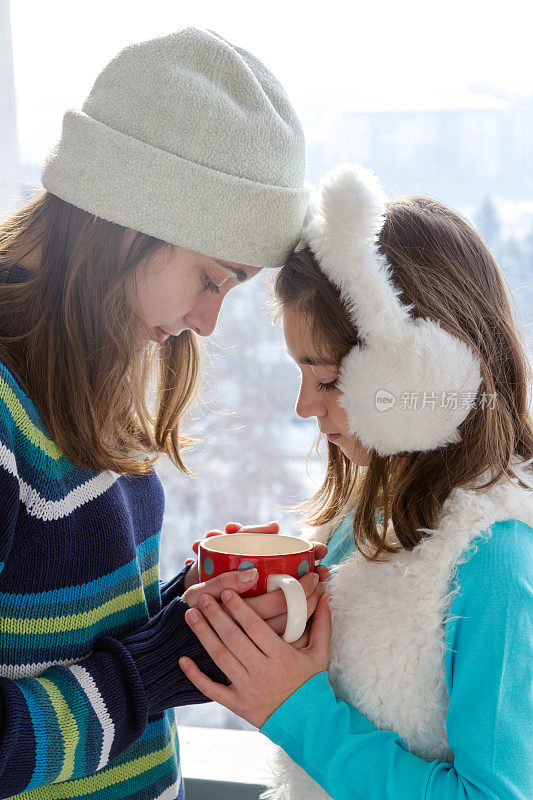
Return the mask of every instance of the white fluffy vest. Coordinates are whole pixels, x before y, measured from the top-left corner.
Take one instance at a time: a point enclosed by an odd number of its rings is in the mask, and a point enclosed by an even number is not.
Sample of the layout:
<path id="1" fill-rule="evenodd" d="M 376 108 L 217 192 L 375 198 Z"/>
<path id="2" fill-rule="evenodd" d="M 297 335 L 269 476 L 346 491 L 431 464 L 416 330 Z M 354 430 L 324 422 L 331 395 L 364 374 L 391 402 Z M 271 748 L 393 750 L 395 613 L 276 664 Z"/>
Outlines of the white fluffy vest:
<path id="1" fill-rule="evenodd" d="M 489 527 L 496 522 L 516 518 L 533 527 L 533 493 L 503 479 L 486 491 L 469 488 L 455 489 L 444 503 L 439 526 L 433 530 L 421 529 L 430 534 L 411 551 L 402 550 L 384 563 L 369 563 L 357 552 L 333 569 L 329 585 L 332 595 L 332 629 L 329 677 L 335 694 L 358 710 L 379 729 L 397 732 L 411 752 L 428 761 L 436 759 L 453 763 L 453 754 L 448 745 L 445 723 L 448 701 L 444 664 L 445 642 L 444 620 L 457 589 L 450 584 L 459 564 L 467 560 L 475 549 L 474 538 L 490 536 Z M 270 790 L 261 796 L 275 800 L 328 800 L 329 795 L 279 748 L 271 766 L 273 774 Z M 533 477 L 531 469 L 515 464 L 514 469 L 530 487 Z M 314 529 L 306 538 L 324 540 L 332 529 L 331 523 L 327 529 Z M 484 475 L 475 485 L 486 482 Z M 399 543 L 392 532 L 392 540 Z"/>

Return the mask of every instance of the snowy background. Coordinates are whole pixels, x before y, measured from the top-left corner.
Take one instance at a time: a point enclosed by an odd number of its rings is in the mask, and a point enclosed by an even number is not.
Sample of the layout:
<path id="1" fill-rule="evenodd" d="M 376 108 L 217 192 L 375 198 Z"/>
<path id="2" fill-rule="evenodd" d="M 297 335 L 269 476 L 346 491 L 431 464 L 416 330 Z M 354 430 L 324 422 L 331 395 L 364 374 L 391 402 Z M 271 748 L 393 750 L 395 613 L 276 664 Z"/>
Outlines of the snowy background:
<path id="1" fill-rule="evenodd" d="M 283 83 L 302 121 L 307 141 L 307 179 L 314 184 L 327 169 L 342 160 L 359 160 L 376 170 L 390 195 L 417 193 L 430 195 L 457 208 L 477 225 L 500 263 L 514 297 L 517 321 L 530 342 L 533 322 L 533 82 L 529 26 L 520 23 L 529 4 L 522 0 L 509 0 L 497 15 L 490 14 L 485 2 L 449 0 L 445 5 L 406 0 L 402 3 L 354 4 L 332 0 L 318 15 L 308 3 L 272 1 L 261 7 L 238 1 L 222 3 L 206 0 L 190 3 L 93 0 L 90 5 L 63 0 L 0 0 L 0 214 L 9 211 L 39 186 L 42 161 L 59 136 L 63 112 L 68 107 L 80 107 L 99 71 L 117 51 L 130 42 L 164 34 L 188 24 L 213 29 L 259 56 Z M 266 312 L 265 275 L 229 294 L 209 346 L 210 363 L 204 403 L 189 416 L 188 431 L 204 440 L 185 460 L 198 474 L 187 479 L 162 458 L 157 469 L 166 490 L 166 509 L 162 540 L 161 576 L 171 578 L 191 554 L 191 541 L 230 520 L 252 522 L 279 519 L 285 532 L 297 532 L 299 519 L 285 509 L 308 496 L 320 483 L 321 465 L 317 455 L 307 458 L 316 436 L 316 424 L 298 419 L 294 411 L 299 372 L 285 354 L 281 332 Z M 180 724 L 250 728 L 228 711 L 212 704 L 178 711 Z"/>

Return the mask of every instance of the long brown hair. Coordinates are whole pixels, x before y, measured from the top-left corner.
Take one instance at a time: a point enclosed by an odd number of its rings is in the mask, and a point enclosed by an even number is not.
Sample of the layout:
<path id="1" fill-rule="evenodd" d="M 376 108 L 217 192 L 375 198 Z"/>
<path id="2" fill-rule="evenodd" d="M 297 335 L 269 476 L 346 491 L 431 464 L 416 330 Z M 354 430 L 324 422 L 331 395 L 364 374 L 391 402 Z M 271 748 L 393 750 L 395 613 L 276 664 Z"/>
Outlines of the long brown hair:
<path id="1" fill-rule="evenodd" d="M 477 402 L 460 427 L 461 441 L 429 452 L 409 452 L 383 458 L 372 450 L 368 467 L 355 466 L 335 445 L 329 442 L 326 478 L 317 493 L 299 508 L 308 512 L 307 522 L 312 525 L 324 524 L 354 505 L 353 536 L 357 548 L 369 561 L 379 561 L 381 553 L 392 554 L 400 549 L 387 536 L 390 521 L 402 548 L 411 550 L 427 535 L 422 529 L 436 528 L 443 503 L 455 487 L 465 485 L 489 469 L 493 478 L 482 486 L 487 488 L 503 476 L 516 477 L 510 462 L 514 455 L 526 460 L 533 458 L 533 422 L 528 407 L 528 388 L 531 384 L 531 367 L 513 318 L 504 276 L 478 233 L 458 213 L 435 201 L 421 197 L 406 197 L 388 204 L 385 224 L 379 237 L 379 247 L 391 265 L 392 279 L 401 292 L 401 303 L 415 305 L 411 315 L 439 321 L 442 327 L 468 344 L 480 360 L 482 377 L 478 397 L 490 398 L 485 404 Z M 325 360 L 338 365 L 351 348 L 361 342 L 338 290 L 324 276 L 309 247 L 297 249 L 276 277 L 274 291 L 279 310 L 292 308 L 306 316 L 317 352 Z M 381 512 L 381 523 L 376 520 L 376 512 Z"/>
<path id="2" fill-rule="evenodd" d="M 38 268 L 31 267 L 27 281 L 0 283 L 0 355 L 17 374 L 40 413 L 51 436 L 67 459 L 82 467 L 126 473 L 142 474 L 151 470 L 158 457 L 147 458 L 145 454 L 166 453 L 182 471 L 187 472 L 180 451 L 192 441 L 179 433 L 180 416 L 196 394 L 199 376 L 199 344 L 195 333 L 189 330 L 160 344 L 148 342 L 146 325 L 127 302 L 126 285 L 142 258 L 149 260 L 170 244 L 138 232 L 121 264 L 119 260 L 120 245 L 125 228 L 84 211 L 48 192 L 40 193 L 0 222 L 0 257 L 5 258 L 8 271 L 38 251 Z M 149 393 L 156 409 L 150 409 Z"/>

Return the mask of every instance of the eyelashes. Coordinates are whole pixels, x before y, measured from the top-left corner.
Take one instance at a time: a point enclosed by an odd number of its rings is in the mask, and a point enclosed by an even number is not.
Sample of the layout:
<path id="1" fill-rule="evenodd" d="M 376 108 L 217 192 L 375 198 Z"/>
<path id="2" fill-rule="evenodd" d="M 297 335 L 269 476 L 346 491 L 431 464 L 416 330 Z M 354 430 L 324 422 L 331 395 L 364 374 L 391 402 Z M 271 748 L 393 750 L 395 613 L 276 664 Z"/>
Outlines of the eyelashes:
<path id="1" fill-rule="evenodd" d="M 335 389 L 338 388 L 338 378 L 337 378 L 332 381 L 327 383 L 318 382 L 318 389 L 322 391 L 330 391 Z"/>
<path id="2" fill-rule="evenodd" d="M 210 279 L 208 275 L 204 276 L 203 286 L 204 290 L 207 290 L 217 294 L 220 292 L 219 287 Z"/>

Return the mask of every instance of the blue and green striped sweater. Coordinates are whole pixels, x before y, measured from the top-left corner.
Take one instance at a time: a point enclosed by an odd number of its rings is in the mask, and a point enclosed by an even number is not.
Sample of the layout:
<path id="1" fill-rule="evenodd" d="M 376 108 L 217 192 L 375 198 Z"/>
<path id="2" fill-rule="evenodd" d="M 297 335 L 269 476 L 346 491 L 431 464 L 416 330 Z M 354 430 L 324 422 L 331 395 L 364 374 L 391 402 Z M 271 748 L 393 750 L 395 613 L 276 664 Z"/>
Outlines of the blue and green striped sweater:
<path id="1" fill-rule="evenodd" d="M 22 795 L 29 800 L 80 798 L 84 800 L 174 800 L 183 796 L 174 705 L 207 701 L 180 671 L 176 656 L 189 653 L 212 676 L 221 677 L 182 618 L 187 606 L 180 598 L 184 571 L 165 587 L 159 582 L 159 547 L 164 505 L 163 489 L 155 471 L 142 477 L 81 469 L 69 462 L 51 439 L 37 409 L 14 372 L 0 358 L 0 798 Z"/>

